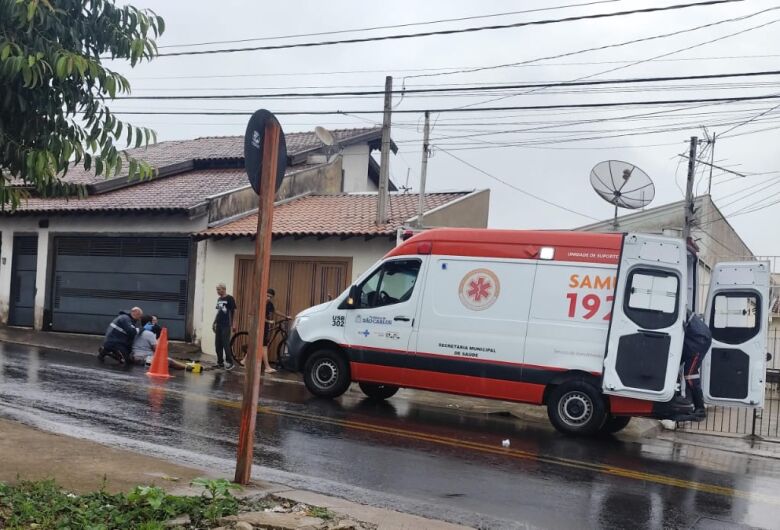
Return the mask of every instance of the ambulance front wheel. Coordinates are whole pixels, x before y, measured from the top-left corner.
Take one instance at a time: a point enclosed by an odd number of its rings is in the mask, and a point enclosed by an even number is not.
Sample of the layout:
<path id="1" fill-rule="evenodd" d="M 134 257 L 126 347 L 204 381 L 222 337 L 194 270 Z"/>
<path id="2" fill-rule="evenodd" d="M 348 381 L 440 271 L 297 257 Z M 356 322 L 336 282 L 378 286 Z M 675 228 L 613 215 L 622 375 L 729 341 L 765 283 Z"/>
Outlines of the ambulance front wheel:
<path id="1" fill-rule="evenodd" d="M 563 383 L 552 390 L 547 402 L 548 416 L 551 423 L 559 431 L 567 434 L 582 435 L 591 435 L 597 433 L 604 424 L 607 416 L 606 407 L 602 395 L 593 385 L 581 380 L 576 380 Z"/>
<path id="2" fill-rule="evenodd" d="M 359 387 L 364 394 L 371 399 L 378 400 L 384 400 L 389 398 L 396 394 L 399 389 L 397 386 L 374 383 L 368 383 L 360 382 Z"/>
<path id="3" fill-rule="evenodd" d="M 329 349 L 324 349 L 314 352 L 306 361 L 304 369 L 304 380 L 306 388 L 314 395 L 327 398 L 334 398 L 343 394 L 348 388 L 351 381 L 348 362 L 340 352 Z"/>

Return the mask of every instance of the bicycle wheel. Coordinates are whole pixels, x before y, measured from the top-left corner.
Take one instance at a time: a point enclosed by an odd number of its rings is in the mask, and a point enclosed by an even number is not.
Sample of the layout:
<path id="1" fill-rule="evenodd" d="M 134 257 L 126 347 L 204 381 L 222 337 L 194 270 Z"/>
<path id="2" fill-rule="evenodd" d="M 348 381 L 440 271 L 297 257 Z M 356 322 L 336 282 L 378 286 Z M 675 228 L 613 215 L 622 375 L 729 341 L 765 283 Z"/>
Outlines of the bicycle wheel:
<path id="1" fill-rule="evenodd" d="M 287 334 L 283 332 L 280 332 L 280 341 L 277 346 L 276 353 L 276 360 L 277 368 L 283 368 L 282 360 L 286 357 L 287 353 Z"/>
<path id="2" fill-rule="evenodd" d="M 236 332 L 231 338 L 230 345 L 234 361 L 241 366 L 244 366 L 243 361 L 247 354 L 249 345 L 249 333 L 245 331 Z"/>

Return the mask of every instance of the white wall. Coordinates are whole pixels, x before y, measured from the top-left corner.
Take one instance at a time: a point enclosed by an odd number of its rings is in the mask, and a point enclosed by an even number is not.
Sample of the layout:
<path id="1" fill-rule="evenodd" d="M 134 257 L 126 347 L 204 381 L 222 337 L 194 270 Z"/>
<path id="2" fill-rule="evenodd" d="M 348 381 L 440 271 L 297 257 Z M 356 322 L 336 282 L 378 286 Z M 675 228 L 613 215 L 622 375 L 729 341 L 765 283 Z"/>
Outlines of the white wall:
<path id="1" fill-rule="evenodd" d="M 11 291 L 13 243 L 13 234 L 38 234 L 38 248 L 34 318 L 34 329 L 42 329 L 45 300 L 46 276 L 50 269 L 49 259 L 49 238 L 57 235 L 80 234 L 118 234 L 129 236 L 134 234 L 177 235 L 188 236 L 193 232 L 207 229 L 207 219 L 205 215 L 195 219 L 188 219 L 184 216 L 151 215 L 147 212 L 128 215 L 98 215 L 90 216 L 78 214 L 73 215 L 0 217 L 0 231 L 2 235 L 2 247 L 0 251 L 0 322 L 7 325 Z M 49 228 L 39 228 L 39 220 L 48 220 Z"/>
<path id="2" fill-rule="evenodd" d="M 200 321 L 200 328 L 196 327 L 194 341 L 200 341 L 201 349 L 206 353 L 215 354 L 214 337 L 211 327 L 214 317 L 214 310 L 216 299 L 215 288 L 218 283 L 222 282 L 226 284 L 228 293 L 233 293 L 234 289 L 235 260 L 237 255 L 254 255 L 254 241 L 247 238 L 235 239 L 205 240 L 205 258 L 201 261 L 199 252 L 196 278 L 202 278 L 203 286 L 196 285 L 196 292 L 204 293 L 201 315 L 194 318 Z M 372 239 L 367 241 L 362 238 L 351 238 L 343 241 L 338 237 L 319 240 L 315 238 L 305 238 L 298 240 L 286 238 L 272 242 L 272 256 L 302 256 L 347 257 L 352 258 L 352 282 L 387 253 L 394 246 L 394 242 L 385 237 Z"/>
<path id="3" fill-rule="evenodd" d="M 369 150 L 368 144 L 359 144 L 344 148 L 342 155 L 343 159 L 342 166 L 344 173 L 343 192 L 355 192 L 376 191 L 376 187 L 368 178 Z"/>

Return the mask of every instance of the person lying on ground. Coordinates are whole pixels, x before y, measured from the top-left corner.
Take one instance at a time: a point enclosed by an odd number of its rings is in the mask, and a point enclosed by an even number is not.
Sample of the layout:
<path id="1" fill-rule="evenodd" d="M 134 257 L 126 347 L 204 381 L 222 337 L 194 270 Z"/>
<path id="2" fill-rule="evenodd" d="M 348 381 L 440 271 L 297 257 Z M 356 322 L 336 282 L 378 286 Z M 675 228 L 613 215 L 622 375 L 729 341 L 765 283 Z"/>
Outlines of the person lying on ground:
<path id="1" fill-rule="evenodd" d="M 159 336 L 159 332 L 155 332 L 154 316 L 142 316 L 141 321 L 142 327 L 140 332 L 136 337 L 133 343 L 132 355 L 134 364 L 144 365 L 147 358 L 153 356 L 156 350 Z M 173 359 L 168 357 L 169 368 L 185 370 L 185 364 Z"/>

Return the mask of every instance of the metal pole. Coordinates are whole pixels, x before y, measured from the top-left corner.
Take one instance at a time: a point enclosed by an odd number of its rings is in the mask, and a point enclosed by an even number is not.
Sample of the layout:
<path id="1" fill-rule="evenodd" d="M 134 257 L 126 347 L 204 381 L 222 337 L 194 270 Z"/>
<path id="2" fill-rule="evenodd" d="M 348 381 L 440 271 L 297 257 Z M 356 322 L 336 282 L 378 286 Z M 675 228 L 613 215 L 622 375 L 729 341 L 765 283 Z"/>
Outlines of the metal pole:
<path id="1" fill-rule="evenodd" d="M 430 124 L 429 120 L 430 116 L 429 110 L 425 112 L 423 147 L 422 152 L 421 171 L 419 197 L 417 226 L 422 229 L 423 225 L 423 219 L 425 208 L 425 193 L 427 170 L 427 166 L 429 154 L 429 140 Z"/>
<path id="2" fill-rule="evenodd" d="M 690 147 L 688 161 L 688 168 L 686 192 L 685 203 L 685 209 L 683 233 L 683 238 L 686 244 L 690 236 L 693 220 L 694 206 L 694 198 L 693 191 L 696 155 L 698 139 L 695 135 L 690 138 Z"/>
<path id="3" fill-rule="evenodd" d="M 261 379 L 261 351 L 265 326 L 265 307 L 269 276 L 272 234 L 273 212 L 280 134 L 281 130 L 276 120 L 269 120 L 264 130 L 263 158 L 258 199 L 258 219 L 255 243 L 255 260 L 251 293 L 255 298 L 255 317 L 251 322 L 250 346 L 246 360 L 246 375 L 243 395 L 235 477 L 234 482 L 245 485 L 250 482 L 253 457 L 254 436 Z"/>
<path id="4" fill-rule="evenodd" d="M 708 195 L 711 195 L 712 181 L 712 176 L 714 164 L 714 155 L 716 135 L 713 131 L 711 143 L 711 161 L 709 171 L 708 191 Z"/>
<path id="5" fill-rule="evenodd" d="M 377 213 L 376 222 L 379 226 L 385 224 L 387 219 L 387 206 L 389 182 L 389 155 L 391 143 L 391 122 L 392 100 L 392 76 L 387 76 L 385 83 L 384 110 L 381 145 L 380 170 L 380 175 L 378 191 Z"/>

